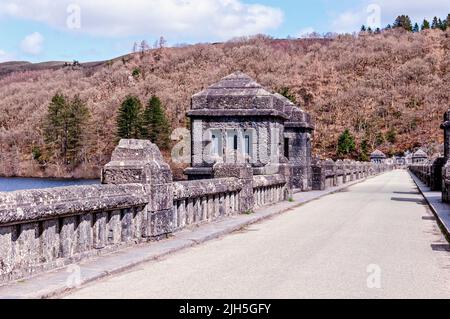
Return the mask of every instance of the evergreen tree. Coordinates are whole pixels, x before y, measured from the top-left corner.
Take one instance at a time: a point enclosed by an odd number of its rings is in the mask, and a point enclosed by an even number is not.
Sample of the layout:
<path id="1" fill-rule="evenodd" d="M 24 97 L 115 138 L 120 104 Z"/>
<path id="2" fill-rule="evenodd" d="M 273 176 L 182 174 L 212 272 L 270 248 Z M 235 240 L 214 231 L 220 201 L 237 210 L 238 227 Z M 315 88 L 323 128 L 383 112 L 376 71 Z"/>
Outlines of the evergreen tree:
<path id="1" fill-rule="evenodd" d="M 117 119 L 117 134 L 119 138 L 132 139 L 140 139 L 141 135 L 142 126 L 141 121 L 142 105 L 138 97 L 132 96 L 131 95 L 126 97 L 120 107 Z"/>
<path id="2" fill-rule="evenodd" d="M 372 28 L 369 26 L 367 29 L 368 32 L 371 33 L 372 33 Z"/>
<path id="3" fill-rule="evenodd" d="M 429 24 L 428 20 L 424 19 L 423 23 L 422 24 L 421 29 L 422 31 L 428 29 L 430 29 L 430 22 Z"/>
<path id="4" fill-rule="evenodd" d="M 362 25 L 361 30 L 361 32 L 365 32 L 366 30 L 366 29 L 365 25 Z"/>
<path id="5" fill-rule="evenodd" d="M 450 14 L 448 14 L 446 20 L 445 21 L 445 25 L 446 29 L 450 27 Z"/>
<path id="6" fill-rule="evenodd" d="M 62 159 L 65 165 L 74 165 L 77 163 L 79 151 L 83 145 L 87 125 L 90 115 L 85 103 L 77 95 L 71 100 L 59 93 L 53 97 L 49 106 L 44 128 L 44 139 L 48 150 L 56 157 Z"/>
<path id="7" fill-rule="evenodd" d="M 348 129 L 346 129 L 340 136 L 338 140 L 337 156 L 342 157 L 348 155 L 354 152 L 355 150 L 355 142 L 354 137 L 353 137 Z"/>
<path id="8" fill-rule="evenodd" d="M 368 143 L 366 139 L 363 139 L 360 146 L 359 159 L 361 161 L 369 161 L 369 148 Z"/>
<path id="9" fill-rule="evenodd" d="M 393 25 L 393 28 L 402 28 L 409 31 L 410 30 L 412 30 L 412 27 L 411 22 L 408 16 L 404 15 L 402 15 L 397 17 Z"/>
<path id="10" fill-rule="evenodd" d="M 393 27 L 396 28 L 402 28 L 406 30 L 407 31 L 412 31 L 413 27 L 411 21 L 411 20 L 408 15 L 400 15 L 402 16 L 398 16 L 395 21 Z"/>
<path id="11" fill-rule="evenodd" d="M 291 92 L 290 88 L 286 87 L 281 87 L 277 92 L 281 95 L 285 97 L 291 101 L 291 102 L 295 104 L 296 103 L 296 99 L 295 95 Z"/>
<path id="12" fill-rule="evenodd" d="M 385 29 L 385 30 L 389 30 L 393 28 L 392 27 L 391 24 L 388 24 Z"/>
<path id="13" fill-rule="evenodd" d="M 391 143 L 392 143 L 392 144 L 396 142 L 396 135 L 397 135 L 394 129 L 390 129 L 386 134 L 386 140 Z"/>
<path id="14" fill-rule="evenodd" d="M 165 114 L 164 110 L 162 107 L 160 99 L 156 96 L 152 96 L 148 103 L 143 115 L 143 121 L 142 136 L 147 139 L 148 139 L 153 143 L 157 144 L 160 149 L 167 150 L 170 145 L 170 126 Z"/>
<path id="15" fill-rule="evenodd" d="M 439 18 L 438 21 L 438 28 L 441 30 L 445 31 L 445 26 L 442 20 Z"/>
<path id="16" fill-rule="evenodd" d="M 431 27 L 433 29 L 438 29 L 439 27 L 439 21 L 437 17 L 435 16 L 433 19 Z"/>
<path id="17" fill-rule="evenodd" d="M 412 31 L 416 33 L 420 31 L 420 29 L 418 23 L 415 23 L 415 24 Z"/>
<path id="18" fill-rule="evenodd" d="M 446 19 L 442 20 L 440 19 L 438 20 L 439 26 L 439 28 L 443 31 L 445 31 L 447 27 L 447 21 Z"/>

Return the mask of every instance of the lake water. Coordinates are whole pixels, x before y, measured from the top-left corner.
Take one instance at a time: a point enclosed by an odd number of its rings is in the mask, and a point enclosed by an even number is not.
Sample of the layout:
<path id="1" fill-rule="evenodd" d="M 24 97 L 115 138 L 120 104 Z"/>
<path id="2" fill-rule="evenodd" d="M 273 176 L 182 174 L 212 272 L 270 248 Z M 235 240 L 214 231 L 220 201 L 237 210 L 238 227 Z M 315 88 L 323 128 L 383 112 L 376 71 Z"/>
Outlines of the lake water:
<path id="1" fill-rule="evenodd" d="M 53 179 L 31 178 L 0 178 L 0 192 L 7 192 L 19 190 L 36 189 L 49 188 L 66 186 L 89 185 L 96 184 L 100 184 L 100 180 L 75 180 Z"/>

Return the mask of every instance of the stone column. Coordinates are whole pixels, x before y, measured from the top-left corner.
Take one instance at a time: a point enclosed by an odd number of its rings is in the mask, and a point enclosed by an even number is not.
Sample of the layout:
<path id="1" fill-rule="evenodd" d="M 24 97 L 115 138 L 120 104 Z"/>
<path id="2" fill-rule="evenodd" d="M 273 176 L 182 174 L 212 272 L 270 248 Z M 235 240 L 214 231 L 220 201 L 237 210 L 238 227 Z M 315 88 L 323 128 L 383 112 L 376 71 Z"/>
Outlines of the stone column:
<path id="1" fill-rule="evenodd" d="M 325 173 L 325 169 L 322 167 L 322 163 L 319 159 L 315 158 L 314 158 L 312 162 L 312 190 L 325 190 L 326 187 L 325 182 L 326 177 Z"/>
<path id="2" fill-rule="evenodd" d="M 450 202 L 450 164 L 449 160 L 450 154 L 450 108 L 444 115 L 444 121 L 441 126 L 444 131 L 444 157 L 443 161 L 445 164 L 442 169 L 442 201 L 448 203 Z"/>
<path id="3" fill-rule="evenodd" d="M 147 140 L 122 139 L 112 155 L 111 162 L 105 165 L 102 171 L 102 184 L 122 184 L 139 183 L 144 185 L 148 198 L 148 203 L 144 210 L 144 220 L 142 232 L 142 237 L 153 238 L 158 238 L 166 235 L 172 232 L 175 224 L 173 202 L 173 179 L 172 172 L 168 164 L 164 160 L 158 147 Z"/>

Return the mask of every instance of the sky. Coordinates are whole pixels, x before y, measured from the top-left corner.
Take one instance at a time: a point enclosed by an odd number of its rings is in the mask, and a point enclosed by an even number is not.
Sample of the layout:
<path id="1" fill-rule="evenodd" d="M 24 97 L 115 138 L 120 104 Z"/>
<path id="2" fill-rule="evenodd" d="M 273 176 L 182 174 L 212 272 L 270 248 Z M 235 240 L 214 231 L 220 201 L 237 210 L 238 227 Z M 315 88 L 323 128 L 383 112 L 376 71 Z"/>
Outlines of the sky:
<path id="1" fill-rule="evenodd" d="M 401 14 L 409 14 L 414 21 L 420 22 L 425 18 L 430 19 L 434 16 L 445 18 L 450 11 L 450 0 L 307 0 L 117 0 L 0 0 L 0 62 L 13 61 L 71 61 L 76 60 L 81 62 L 107 60 L 131 52 L 134 42 L 146 41 L 152 44 L 163 35 L 169 46 L 188 44 L 225 41 L 237 37 L 264 33 L 276 38 L 301 37 L 313 32 L 324 33 L 328 32 L 347 33 L 358 31 L 363 24 L 375 27 L 383 27 L 394 21 L 395 17 Z"/>

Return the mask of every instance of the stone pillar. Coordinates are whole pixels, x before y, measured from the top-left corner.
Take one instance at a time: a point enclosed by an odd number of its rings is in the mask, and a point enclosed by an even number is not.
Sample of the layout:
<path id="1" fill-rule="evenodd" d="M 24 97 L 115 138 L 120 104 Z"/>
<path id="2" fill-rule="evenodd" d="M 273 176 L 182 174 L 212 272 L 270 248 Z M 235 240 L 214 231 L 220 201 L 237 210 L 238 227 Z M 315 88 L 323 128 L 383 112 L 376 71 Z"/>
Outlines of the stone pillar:
<path id="1" fill-rule="evenodd" d="M 153 238 L 159 238 L 172 232 L 175 226 L 173 202 L 173 179 L 172 172 L 168 164 L 164 160 L 158 147 L 147 140 L 122 139 L 112 155 L 111 162 L 105 165 L 102 171 L 102 184 L 122 184 L 139 183 L 144 185 L 148 198 L 148 203 L 144 210 L 144 222 L 142 232 L 142 237 Z"/>
<path id="2" fill-rule="evenodd" d="M 238 211 L 240 213 L 244 213 L 254 210 L 255 202 L 253 194 L 253 171 L 252 167 L 248 164 L 238 164 L 216 163 L 213 168 L 214 178 L 223 178 L 232 177 L 240 179 L 243 184 L 242 188 L 238 195 L 238 200 L 239 204 Z"/>
<path id="3" fill-rule="evenodd" d="M 430 187 L 432 191 L 441 191 L 442 189 L 442 171 L 445 164 L 445 158 L 443 157 L 438 157 L 431 162 L 430 173 Z"/>
<path id="4" fill-rule="evenodd" d="M 450 161 L 449 163 L 450 155 L 450 108 L 444 115 L 444 121 L 441 126 L 444 131 L 444 157 L 442 161 L 446 164 L 442 167 L 442 181 L 441 185 L 442 191 L 442 201 L 450 204 Z"/>
<path id="5" fill-rule="evenodd" d="M 326 179 L 325 170 L 322 166 L 322 162 L 319 159 L 315 158 L 312 162 L 312 190 L 325 190 L 326 186 L 325 181 Z"/>

